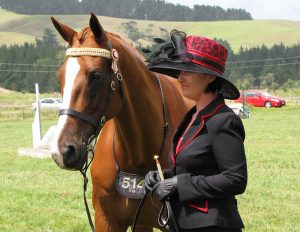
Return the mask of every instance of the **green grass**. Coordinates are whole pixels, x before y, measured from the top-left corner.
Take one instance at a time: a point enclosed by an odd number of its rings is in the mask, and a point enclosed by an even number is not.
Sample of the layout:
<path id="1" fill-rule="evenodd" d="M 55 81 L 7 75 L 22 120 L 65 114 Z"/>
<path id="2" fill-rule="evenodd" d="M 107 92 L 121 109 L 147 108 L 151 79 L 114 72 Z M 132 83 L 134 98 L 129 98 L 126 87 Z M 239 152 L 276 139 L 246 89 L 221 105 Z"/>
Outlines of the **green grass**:
<path id="1" fill-rule="evenodd" d="M 22 93 L 12 91 L 8 93 L 0 93 L 0 122 L 15 121 L 19 121 L 33 119 L 34 111 L 31 104 L 35 101 L 35 94 L 29 93 Z M 41 112 L 42 120 L 53 120 L 57 119 L 58 110 L 52 109 L 42 109 Z M 44 94 L 40 94 L 40 98 L 54 97 L 58 97 L 62 96 L 58 93 L 46 93 Z"/>
<path id="2" fill-rule="evenodd" d="M 31 147 L 31 120 L 0 122 L 0 139 L 1 143 L 0 156 L 0 175 L 1 179 L 0 186 L 0 232 L 15 231 L 29 232 L 52 231 L 90 231 L 84 207 L 82 196 L 82 178 L 78 172 L 72 172 L 59 169 L 51 159 L 36 159 L 18 156 L 16 151 L 20 147 Z M 238 198 L 240 212 L 246 227 L 245 231 L 250 232 L 266 231 L 279 232 L 285 231 L 294 232 L 300 231 L 300 210 L 299 206 L 300 198 L 299 194 L 300 184 L 299 178 L 300 156 L 300 116 L 300 107 L 287 106 L 283 108 L 266 109 L 262 108 L 251 108 L 251 118 L 243 120 L 246 131 L 246 138 L 245 143 L 248 165 L 249 180 L 246 192 Z M 43 121 L 43 132 L 56 121 Z M 88 191 L 89 201 L 91 205 L 91 184 Z"/>
<path id="3" fill-rule="evenodd" d="M 1 178 L 0 189 L 0 200 L 1 204 L 0 211 L 0 231 L 18 231 L 22 232 L 31 231 L 88 231 L 88 224 L 85 217 L 85 213 L 82 196 L 81 175 L 76 172 L 69 172 L 61 170 L 49 159 L 35 159 L 17 156 L 17 149 L 20 147 L 31 147 L 31 120 L 20 122 L 0 122 L 0 131 L 1 145 L 0 154 L 1 158 L 0 173 Z M 44 129 L 54 123 L 52 122 L 44 122 Z"/>
<path id="4" fill-rule="evenodd" d="M 12 91 L 8 92 L 10 93 L 1 92 L 0 90 L 0 107 L 3 106 L 31 106 L 31 105 L 36 99 L 36 97 L 34 93 L 24 93 Z M 61 94 L 59 93 L 44 93 L 39 95 L 40 99 L 45 98 L 52 97 L 57 98 L 61 97 Z"/>
<path id="5" fill-rule="evenodd" d="M 246 129 L 246 142 L 245 142 L 249 171 L 249 181 L 247 190 L 245 194 L 239 197 L 239 207 L 246 224 L 247 231 L 300 231 L 300 210 L 299 206 L 300 198 L 299 193 L 300 185 L 299 178 L 300 156 L 299 152 L 300 148 L 300 107 L 287 107 L 280 109 L 258 109 L 252 108 L 251 119 L 243 121 Z"/>
<path id="6" fill-rule="evenodd" d="M 149 29 L 149 24 L 153 24 L 153 35 L 160 36 L 160 27 L 164 27 L 169 31 L 174 28 L 185 31 L 189 34 L 194 34 L 201 35 L 213 38 L 221 38 L 227 40 L 231 45 L 234 51 L 237 52 L 241 46 L 246 47 L 251 47 L 264 44 L 268 47 L 282 42 L 286 45 L 292 45 L 300 42 L 300 22 L 283 20 L 260 20 L 238 21 L 197 22 L 176 22 L 137 20 L 133 20 L 137 22 L 137 26 L 141 32 L 145 33 L 146 29 Z M 25 42 L 33 42 L 34 38 L 42 35 L 44 28 L 49 28 L 54 29 L 50 19 L 50 15 L 20 15 L 0 9 L 0 44 L 22 44 Z M 121 27 L 122 23 L 130 21 L 129 19 L 113 18 L 98 15 L 98 17 L 105 30 L 116 33 L 128 41 L 134 43 L 127 38 Z M 88 25 L 90 15 L 59 15 L 54 17 L 64 23 L 72 27 L 77 31 Z M 150 42 L 142 39 L 140 42 L 145 46 Z"/>

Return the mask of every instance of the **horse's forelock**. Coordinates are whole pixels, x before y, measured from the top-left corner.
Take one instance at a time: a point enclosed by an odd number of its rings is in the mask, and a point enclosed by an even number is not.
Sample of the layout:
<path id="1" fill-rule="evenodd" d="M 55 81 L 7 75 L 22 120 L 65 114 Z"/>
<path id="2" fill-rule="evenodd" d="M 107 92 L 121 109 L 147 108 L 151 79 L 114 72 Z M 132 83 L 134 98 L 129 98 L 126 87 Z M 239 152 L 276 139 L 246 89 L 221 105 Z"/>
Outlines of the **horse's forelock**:
<path id="1" fill-rule="evenodd" d="M 84 40 L 87 33 L 90 28 L 88 27 L 83 28 L 77 35 L 77 39 L 80 41 L 83 41 Z"/>

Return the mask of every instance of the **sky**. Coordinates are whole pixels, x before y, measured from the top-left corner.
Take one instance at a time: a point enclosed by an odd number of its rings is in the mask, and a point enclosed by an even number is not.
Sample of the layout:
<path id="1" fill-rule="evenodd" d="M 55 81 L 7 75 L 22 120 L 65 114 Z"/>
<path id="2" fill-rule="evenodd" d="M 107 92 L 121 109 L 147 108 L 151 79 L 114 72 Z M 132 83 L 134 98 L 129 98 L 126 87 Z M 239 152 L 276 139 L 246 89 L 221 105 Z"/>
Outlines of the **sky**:
<path id="1" fill-rule="evenodd" d="M 300 21 L 300 0 L 165 0 L 166 2 L 170 2 L 176 4 L 184 5 L 188 6 L 192 8 L 196 4 L 200 5 L 204 5 L 219 6 L 226 10 L 228 8 L 235 8 L 239 9 L 240 8 L 244 9 L 251 14 L 253 19 L 285 19 L 289 20 Z"/>

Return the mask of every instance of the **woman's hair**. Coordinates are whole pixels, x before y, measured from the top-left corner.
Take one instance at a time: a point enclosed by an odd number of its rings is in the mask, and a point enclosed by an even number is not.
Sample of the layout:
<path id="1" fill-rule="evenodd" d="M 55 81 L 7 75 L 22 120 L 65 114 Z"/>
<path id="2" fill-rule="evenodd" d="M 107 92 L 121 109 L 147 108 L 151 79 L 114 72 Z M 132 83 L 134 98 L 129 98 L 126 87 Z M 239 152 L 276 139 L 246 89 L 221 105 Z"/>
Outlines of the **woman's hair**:
<path id="1" fill-rule="evenodd" d="M 219 92 L 221 90 L 222 86 L 222 82 L 221 78 L 216 77 L 216 78 L 213 82 L 209 83 L 205 91 L 206 93 L 213 92 L 211 93 Z"/>

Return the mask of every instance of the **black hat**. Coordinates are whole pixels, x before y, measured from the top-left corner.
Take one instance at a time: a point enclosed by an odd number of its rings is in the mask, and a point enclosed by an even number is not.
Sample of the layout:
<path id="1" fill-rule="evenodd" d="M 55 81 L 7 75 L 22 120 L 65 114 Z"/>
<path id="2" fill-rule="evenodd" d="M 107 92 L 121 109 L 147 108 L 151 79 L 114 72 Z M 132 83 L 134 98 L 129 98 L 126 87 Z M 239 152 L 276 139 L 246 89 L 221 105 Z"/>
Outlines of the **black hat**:
<path id="1" fill-rule="evenodd" d="M 178 78 L 180 71 L 185 71 L 196 72 L 214 75 L 222 80 L 222 83 L 220 92 L 226 99 L 235 99 L 239 98 L 240 94 L 237 88 L 228 80 L 224 77 L 225 65 L 227 57 L 227 49 L 222 45 L 208 38 L 200 36 L 188 36 L 183 32 L 174 30 L 170 33 L 171 37 L 171 42 L 166 44 L 161 47 L 149 57 L 147 61 L 149 70 L 171 76 L 171 77 Z"/>

